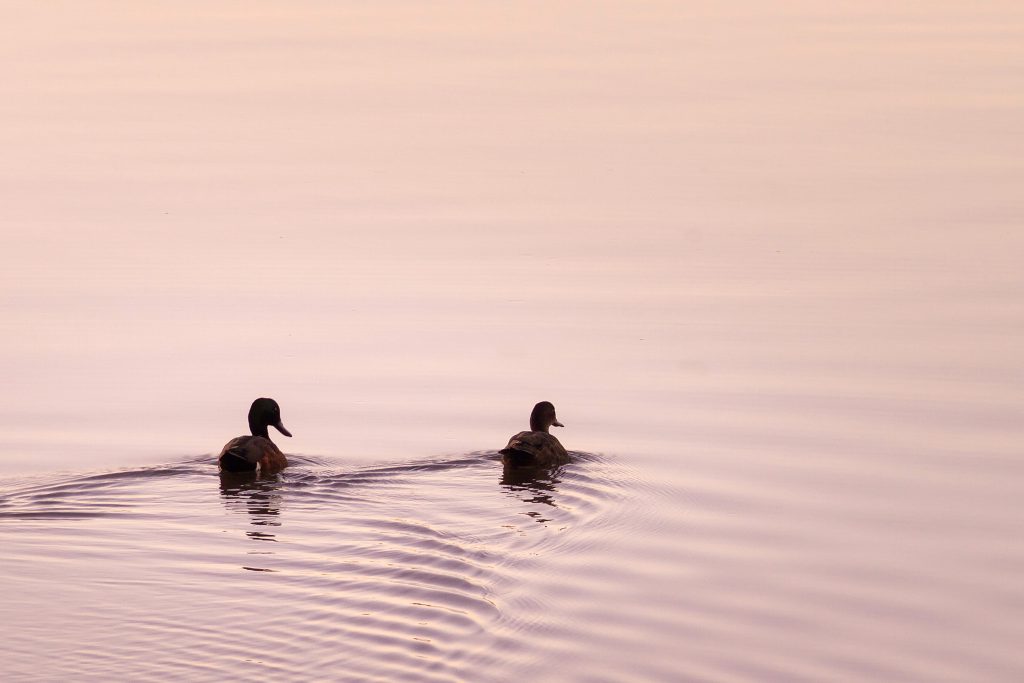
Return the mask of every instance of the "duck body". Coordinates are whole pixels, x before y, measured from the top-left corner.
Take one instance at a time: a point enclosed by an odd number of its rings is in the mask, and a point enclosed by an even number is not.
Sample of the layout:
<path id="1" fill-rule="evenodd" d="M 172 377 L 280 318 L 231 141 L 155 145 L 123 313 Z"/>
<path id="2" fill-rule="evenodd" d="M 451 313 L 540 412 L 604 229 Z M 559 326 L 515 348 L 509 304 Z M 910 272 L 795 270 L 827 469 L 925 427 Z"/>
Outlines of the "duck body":
<path id="1" fill-rule="evenodd" d="M 530 430 L 520 432 L 511 437 L 506 447 L 499 452 L 506 467 L 549 467 L 569 462 L 568 453 L 557 438 L 548 432 L 551 426 L 565 426 L 557 420 L 554 407 L 550 402 L 543 401 L 535 405 L 530 418 Z"/>
<path id="2" fill-rule="evenodd" d="M 266 474 L 279 471 L 288 465 L 286 455 L 269 439 L 268 426 L 273 426 L 284 435 L 290 437 L 291 433 L 282 424 L 279 405 L 273 399 L 259 398 L 254 401 L 250 409 L 248 417 L 251 435 L 237 437 L 229 441 L 223 448 L 218 458 L 218 463 L 222 472 L 254 472 Z"/>
<path id="3" fill-rule="evenodd" d="M 538 431 L 522 431 L 511 437 L 506 448 L 500 451 L 504 465 L 516 467 L 549 467 L 567 462 L 569 458 L 565 449 L 557 438 L 548 432 Z"/>
<path id="4" fill-rule="evenodd" d="M 219 456 L 218 461 L 222 470 L 228 472 L 260 472 L 265 473 L 278 471 L 287 466 L 287 459 L 285 455 L 270 439 L 259 436 L 251 435 L 237 437 L 229 441 L 222 450 Z"/>

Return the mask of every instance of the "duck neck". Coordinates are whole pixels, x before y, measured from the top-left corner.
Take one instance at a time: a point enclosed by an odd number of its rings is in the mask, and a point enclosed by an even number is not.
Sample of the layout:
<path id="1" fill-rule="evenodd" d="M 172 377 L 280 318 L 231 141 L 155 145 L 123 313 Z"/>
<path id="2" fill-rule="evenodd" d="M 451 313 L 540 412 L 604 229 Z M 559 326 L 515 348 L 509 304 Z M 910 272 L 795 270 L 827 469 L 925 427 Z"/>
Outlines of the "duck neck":
<path id="1" fill-rule="evenodd" d="M 250 421 L 249 425 L 250 427 L 250 431 L 253 436 L 258 436 L 269 439 L 268 427 L 264 424 L 258 424 Z"/>
<path id="2" fill-rule="evenodd" d="M 538 431 L 548 433 L 549 431 L 549 425 L 545 424 L 539 419 L 531 417 L 530 425 L 531 431 Z"/>

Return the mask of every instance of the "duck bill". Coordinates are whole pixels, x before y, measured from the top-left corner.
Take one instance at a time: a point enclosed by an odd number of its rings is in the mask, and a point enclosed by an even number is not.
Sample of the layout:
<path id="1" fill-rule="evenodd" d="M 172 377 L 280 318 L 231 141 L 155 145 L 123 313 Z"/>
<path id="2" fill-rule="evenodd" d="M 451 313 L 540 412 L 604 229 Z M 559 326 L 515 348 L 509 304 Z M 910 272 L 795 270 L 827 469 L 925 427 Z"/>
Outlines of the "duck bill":
<path id="1" fill-rule="evenodd" d="M 552 423 L 552 426 L 559 427 L 565 427 L 563 426 L 565 425 L 558 421 L 556 421 Z"/>
<path id="2" fill-rule="evenodd" d="M 284 427 L 283 422 L 279 421 L 272 425 L 286 437 L 290 437 L 293 435 Z"/>

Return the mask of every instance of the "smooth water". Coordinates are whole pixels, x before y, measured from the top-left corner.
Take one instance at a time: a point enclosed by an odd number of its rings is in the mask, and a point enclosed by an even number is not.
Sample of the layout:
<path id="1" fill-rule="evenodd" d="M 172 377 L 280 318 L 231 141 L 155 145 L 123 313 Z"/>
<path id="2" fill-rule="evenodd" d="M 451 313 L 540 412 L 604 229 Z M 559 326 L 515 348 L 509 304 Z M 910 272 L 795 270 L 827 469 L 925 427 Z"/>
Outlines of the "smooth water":
<path id="1" fill-rule="evenodd" d="M 19 2 L 0 9 L 5 93 L 0 110 L 2 268 L 0 272 L 0 429 L 6 440 L 0 463 L 0 667 L 4 680 L 216 680 L 489 681 L 1021 681 L 1024 399 L 1024 12 L 1018 3 L 738 3 L 280 3 L 182 2 L 158 6 L 89 2 L 54 8 Z M 248 403 L 265 394 L 281 402 L 292 466 L 270 479 L 219 478 L 213 454 L 244 429 Z M 532 478 L 506 476 L 496 454 L 542 398 L 555 402 L 573 462 Z"/>

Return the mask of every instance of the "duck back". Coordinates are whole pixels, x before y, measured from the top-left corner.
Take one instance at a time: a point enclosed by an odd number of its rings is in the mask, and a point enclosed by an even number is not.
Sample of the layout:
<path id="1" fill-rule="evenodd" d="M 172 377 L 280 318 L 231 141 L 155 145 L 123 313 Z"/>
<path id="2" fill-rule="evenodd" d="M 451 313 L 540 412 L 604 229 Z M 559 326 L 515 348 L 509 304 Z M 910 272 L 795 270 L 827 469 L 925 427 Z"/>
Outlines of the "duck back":
<path id="1" fill-rule="evenodd" d="M 503 464 L 515 467 L 545 467 L 564 463 L 568 461 L 568 454 L 557 438 L 549 433 L 542 431 L 524 431 L 515 435 L 510 439 L 506 448 L 500 451 Z"/>
<path id="2" fill-rule="evenodd" d="M 233 439 L 224 446 L 218 459 L 221 469 L 228 472 L 249 472 L 258 471 L 262 473 L 275 472 L 287 466 L 287 460 L 284 454 L 270 439 L 260 436 L 241 436 Z"/>

